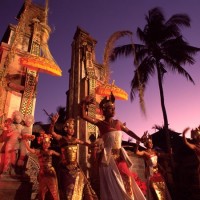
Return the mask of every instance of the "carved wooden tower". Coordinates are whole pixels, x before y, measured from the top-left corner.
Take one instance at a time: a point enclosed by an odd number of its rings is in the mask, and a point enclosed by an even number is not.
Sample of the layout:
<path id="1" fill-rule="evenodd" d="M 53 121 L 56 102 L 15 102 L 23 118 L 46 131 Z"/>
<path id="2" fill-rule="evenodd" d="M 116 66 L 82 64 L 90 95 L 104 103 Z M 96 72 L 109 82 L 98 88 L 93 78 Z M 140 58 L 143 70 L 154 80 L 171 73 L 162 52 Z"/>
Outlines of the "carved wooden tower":
<path id="1" fill-rule="evenodd" d="M 17 25 L 9 25 L 2 39 L 0 46 L 0 136 L 2 130 L 1 126 L 6 118 L 10 118 L 14 110 L 20 111 L 23 115 L 30 114 L 34 115 L 34 113 L 36 102 L 37 86 L 40 71 L 46 73 L 53 75 L 61 76 L 61 71 L 52 56 L 48 47 L 48 41 L 51 30 L 47 23 L 48 5 L 48 0 L 46 0 L 45 7 L 34 4 L 30 0 L 26 0 L 17 17 L 18 23 Z M 29 156 L 26 166 L 26 174 L 29 177 L 23 177 L 17 176 L 17 178 L 13 179 L 9 176 L 1 177 L 0 182 L 0 200 L 13 199 L 20 199 L 22 200 L 35 199 L 38 192 L 38 183 L 37 178 L 39 167 L 36 157 Z M 0 152 L 0 172 L 3 162 L 3 151 Z M 0 147 L 0 151 L 3 144 L 1 140 Z"/>
<path id="2" fill-rule="evenodd" d="M 2 39 L 0 46 L 0 112 L 5 114 L 0 119 L 0 126 L 6 117 L 10 117 L 13 111 L 17 110 L 21 111 L 24 115 L 29 114 L 34 114 L 36 101 L 37 83 L 38 85 L 39 72 L 43 72 L 55 75 L 61 76 L 61 71 L 54 60 L 48 48 L 48 41 L 51 30 L 47 23 L 48 5 L 48 0 L 46 0 L 46 6 L 42 7 L 32 3 L 31 0 L 26 0 L 17 17 L 18 23 L 17 25 L 9 25 L 9 26 Z"/>
<path id="3" fill-rule="evenodd" d="M 77 137 L 83 140 L 88 140 L 91 134 L 95 134 L 95 136 L 98 136 L 98 128 L 91 124 L 83 120 L 79 116 L 80 112 L 79 108 L 79 104 L 82 99 L 87 95 L 91 95 L 95 96 L 97 102 L 101 101 L 100 100 L 100 96 L 95 93 L 95 89 L 98 85 L 103 83 L 105 81 L 104 77 L 105 71 L 102 65 L 96 63 L 95 58 L 95 50 L 96 40 L 91 37 L 87 32 L 78 27 L 77 28 L 73 40 L 72 45 L 72 49 L 71 68 L 69 71 L 69 89 L 67 92 L 67 111 L 68 117 L 72 117 L 76 119 L 75 130 Z M 80 164 L 84 170 L 85 169 L 87 160 L 87 148 L 79 146 L 79 158 Z M 96 110 L 97 106 L 92 105 L 89 107 L 88 114 L 92 116 L 96 115 Z M 95 117 L 101 117 L 100 115 Z"/>

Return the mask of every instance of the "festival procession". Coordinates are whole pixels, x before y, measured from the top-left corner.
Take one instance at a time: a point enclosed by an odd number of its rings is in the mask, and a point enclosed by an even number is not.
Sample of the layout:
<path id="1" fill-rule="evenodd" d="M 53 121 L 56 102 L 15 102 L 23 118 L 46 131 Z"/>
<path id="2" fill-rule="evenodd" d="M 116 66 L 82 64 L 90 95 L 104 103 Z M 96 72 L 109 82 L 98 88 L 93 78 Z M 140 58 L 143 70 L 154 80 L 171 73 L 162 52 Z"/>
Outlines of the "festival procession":
<path id="1" fill-rule="evenodd" d="M 182 67 L 186 63 L 194 63 L 194 56 L 199 52 L 200 48 L 191 45 L 185 41 L 181 34 L 181 27 L 190 25 L 189 15 L 179 13 L 166 20 L 160 8 L 156 7 L 150 10 L 146 17 L 147 23 L 143 29 L 138 29 L 138 35 L 144 43 L 140 45 L 133 42 L 131 31 L 118 31 L 111 33 L 106 43 L 102 63 L 97 63 L 95 59 L 95 52 L 96 40 L 87 32 L 78 25 L 71 43 L 71 65 L 66 82 L 70 83 L 66 93 L 66 105 L 58 107 L 52 114 L 44 108 L 43 112 L 49 123 L 44 124 L 35 120 L 35 112 L 37 105 L 37 93 L 41 73 L 50 76 L 62 77 L 63 71 L 54 58 L 49 47 L 49 42 L 52 31 L 48 20 L 50 5 L 49 0 L 45 0 L 42 5 L 38 4 L 33 0 L 25 0 L 16 16 L 16 24 L 9 24 L 0 44 L 0 200 L 7 200 L 200 200 L 200 120 L 198 126 L 191 128 L 189 123 L 184 125 L 181 133 L 176 132 L 169 127 L 168 117 L 165 109 L 163 79 L 168 66 L 193 82 L 192 76 Z M 151 130 L 136 133 L 117 113 L 117 101 L 126 104 L 129 99 L 133 100 L 137 94 L 141 112 L 146 113 L 144 93 L 145 87 L 149 77 L 153 72 L 157 74 L 163 117 L 163 126 L 155 125 L 155 132 L 150 134 Z M 134 68 L 134 74 L 131 84 L 131 91 L 130 95 L 122 88 L 116 85 L 117 80 L 112 80 L 112 73 L 110 67 L 110 62 L 114 62 L 119 56 L 132 56 Z M 115 42 L 123 37 L 130 37 L 129 44 L 115 47 Z M 128 136 L 129 140 L 123 140 L 124 133 Z"/>

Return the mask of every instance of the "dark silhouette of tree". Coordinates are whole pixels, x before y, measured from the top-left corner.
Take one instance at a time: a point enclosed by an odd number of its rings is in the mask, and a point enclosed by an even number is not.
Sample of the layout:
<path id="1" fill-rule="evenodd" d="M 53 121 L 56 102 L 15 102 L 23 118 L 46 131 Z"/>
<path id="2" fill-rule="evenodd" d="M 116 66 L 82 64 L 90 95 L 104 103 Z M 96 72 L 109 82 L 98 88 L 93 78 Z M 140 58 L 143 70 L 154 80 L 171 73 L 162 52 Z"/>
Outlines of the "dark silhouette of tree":
<path id="1" fill-rule="evenodd" d="M 157 7 L 150 10 L 149 11 L 145 18 L 147 22 L 143 29 L 137 27 L 137 35 L 142 43 L 140 44 L 135 44 L 131 43 L 114 48 L 110 55 L 110 61 L 115 61 L 118 57 L 122 55 L 127 56 L 134 55 L 136 69 L 131 82 L 131 101 L 133 100 L 137 92 L 144 91 L 147 84 L 151 76 L 157 74 L 158 83 L 160 95 L 161 105 L 163 115 L 164 123 L 164 127 L 167 135 L 168 129 L 168 119 L 164 101 L 163 80 L 164 74 L 165 76 L 169 70 L 173 73 L 178 72 L 178 74 L 182 75 L 188 80 L 194 83 L 194 81 L 190 75 L 183 67 L 183 65 L 188 64 L 195 64 L 194 56 L 200 49 L 196 47 L 190 46 L 183 38 L 181 34 L 181 27 L 190 27 L 190 17 L 186 14 L 178 14 L 172 15 L 167 21 L 161 9 Z M 167 139 L 169 143 L 169 138 L 167 138 Z"/>

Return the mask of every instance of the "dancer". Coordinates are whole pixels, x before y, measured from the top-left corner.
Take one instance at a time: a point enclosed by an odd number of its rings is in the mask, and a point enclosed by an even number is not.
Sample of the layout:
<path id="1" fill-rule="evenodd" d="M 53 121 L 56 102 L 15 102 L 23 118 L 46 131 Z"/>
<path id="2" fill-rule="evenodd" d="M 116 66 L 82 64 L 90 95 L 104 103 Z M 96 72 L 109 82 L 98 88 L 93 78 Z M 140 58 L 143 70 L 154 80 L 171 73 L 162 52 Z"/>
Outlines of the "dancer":
<path id="1" fill-rule="evenodd" d="M 87 115 L 87 105 L 94 103 L 94 98 L 90 96 L 86 97 L 81 103 L 82 109 L 82 118 L 87 121 L 97 126 L 100 132 L 100 136 L 104 143 L 104 148 L 102 151 L 102 156 L 101 160 L 99 164 L 100 184 L 100 196 L 101 200 L 144 200 L 145 197 L 133 178 L 132 173 L 129 169 L 132 165 L 131 161 L 123 147 L 121 146 L 122 140 L 122 130 L 130 136 L 138 140 L 141 140 L 138 136 L 126 127 L 125 127 L 123 123 L 118 120 L 113 118 L 115 114 L 115 98 L 112 92 L 108 100 L 106 97 L 100 102 L 99 108 L 103 111 L 104 120 L 100 120 Z"/>
<path id="2" fill-rule="evenodd" d="M 89 148 L 89 152 L 90 156 L 88 160 L 89 164 L 90 164 L 89 171 L 90 182 L 92 187 L 95 191 L 95 192 L 100 199 L 100 190 L 99 167 L 99 161 L 101 158 L 101 152 L 103 148 L 103 143 L 102 139 L 98 137 L 97 140 L 94 134 L 91 134 L 89 138 L 89 139 L 91 143 L 91 147 Z"/>
<path id="3" fill-rule="evenodd" d="M 138 155 L 143 157 L 145 161 L 146 167 L 145 173 L 147 180 L 147 185 L 148 189 L 147 198 L 149 200 L 171 200 L 171 197 L 168 190 L 167 186 L 163 177 L 160 172 L 158 165 L 157 158 L 158 160 L 158 156 L 161 156 L 161 153 L 156 152 L 153 148 L 153 145 L 151 137 L 148 133 L 149 132 L 145 132 L 141 139 L 142 139 L 143 142 L 145 147 L 146 147 L 146 150 L 140 151 L 138 150 L 140 141 L 137 141 L 136 144 L 136 149 L 135 153 Z"/>
<path id="4" fill-rule="evenodd" d="M 45 196 L 48 191 L 50 192 L 53 199 L 54 200 L 59 200 L 59 192 L 58 187 L 57 176 L 54 168 L 52 165 L 52 155 L 59 156 L 61 155 L 57 152 L 48 148 L 50 148 L 51 141 L 51 137 L 44 132 L 41 132 L 40 135 L 39 141 L 40 141 L 42 145 L 42 149 L 36 149 L 30 148 L 29 144 L 27 141 L 28 139 L 32 139 L 31 140 L 35 138 L 34 135 L 26 134 L 23 135 L 24 143 L 28 151 L 38 156 L 39 166 L 40 166 L 38 179 L 39 185 L 39 200 L 45 200 Z"/>
<path id="5" fill-rule="evenodd" d="M 81 199 L 90 200 L 94 200 L 98 199 L 89 182 L 85 176 L 83 172 L 79 166 L 77 160 L 77 154 L 78 144 L 82 145 L 89 146 L 89 143 L 80 140 L 74 137 L 74 119 L 71 118 L 67 120 L 66 121 L 64 125 L 64 131 L 65 135 L 63 136 L 58 134 L 54 132 L 54 126 L 59 116 L 58 114 L 57 114 L 52 117 L 52 122 L 50 128 L 50 133 L 52 134 L 53 138 L 57 140 L 61 149 L 61 162 L 59 166 L 59 170 L 60 178 L 59 178 L 61 190 L 61 199 L 64 200 L 83 200 Z"/>
<path id="6" fill-rule="evenodd" d="M 184 128 L 183 135 L 183 140 L 186 145 L 191 149 L 194 150 L 200 161 L 200 125 L 199 127 L 193 130 L 192 128 L 191 132 L 191 136 L 194 141 L 194 144 L 191 143 L 187 141 L 186 137 L 185 136 L 186 132 L 191 128 L 187 127 L 185 130 Z"/>
<path id="7" fill-rule="evenodd" d="M 184 129 L 183 134 L 183 141 L 187 147 L 188 147 L 195 152 L 196 155 L 199 162 L 200 162 L 200 126 L 195 129 L 192 129 L 191 132 L 191 136 L 194 142 L 195 143 L 192 143 L 188 142 L 188 141 L 185 136 L 185 135 L 190 128 L 188 127 Z M 197 170 L 198 177 L 198 181 L 200 185 L 200 163 L 199 166 Z"/>

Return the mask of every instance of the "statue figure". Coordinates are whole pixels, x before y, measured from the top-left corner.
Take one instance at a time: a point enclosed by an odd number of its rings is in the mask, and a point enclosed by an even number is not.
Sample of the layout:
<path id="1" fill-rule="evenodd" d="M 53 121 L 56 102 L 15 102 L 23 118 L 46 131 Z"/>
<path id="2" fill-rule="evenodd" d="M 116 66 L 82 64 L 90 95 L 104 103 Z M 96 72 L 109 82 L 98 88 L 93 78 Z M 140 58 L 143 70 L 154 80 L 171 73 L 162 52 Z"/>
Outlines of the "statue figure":
<path id="1" fill-rule="evenodd" d="M 4 153 L 4 158 L 2 159 L 3 167 L 2 174 L 5 175 L 15 175 L 15 170 L 18 153 L 19 147 L 19 143 L 21 136 L 21 131 L 23 128 L 22 122 L 23 118 L 23 115 L 18 111 L 14 111 L 11 119 L 9 118 L 5 120 L 4 129 L 2 133 L 2 142 L 4 142 L 4 143 L 1 149 L 1 152 Z"/>
<path id="2" fill-rule="evenodd" d="M 22 130 L 21 131 L 21 136 L 22 138 L 24 134 L 27 134 L 32 135 L 32 126 L 34 122 L 34 117 L 31 115 L 26 115 L 24 118 L 24 126 Z M 19 167 L 23 167 L 25 162 L 25 159 L 27 154 L 27 150 L 23 139 L 22 141 L 21 139 L 20 144 L 19 159 L 18 158 L 17 164 Z"/>

